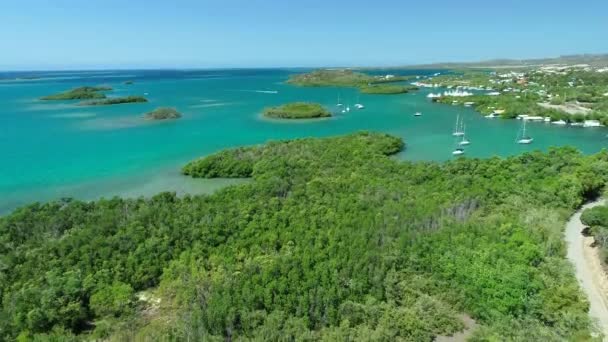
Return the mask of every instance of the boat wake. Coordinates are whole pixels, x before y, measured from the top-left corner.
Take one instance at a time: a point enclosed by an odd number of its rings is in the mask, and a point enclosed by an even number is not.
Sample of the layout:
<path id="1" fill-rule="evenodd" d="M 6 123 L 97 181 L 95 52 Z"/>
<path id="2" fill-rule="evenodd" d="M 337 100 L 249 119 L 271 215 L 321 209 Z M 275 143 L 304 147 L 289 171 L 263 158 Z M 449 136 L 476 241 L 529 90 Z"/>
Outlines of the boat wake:
<path id="1" fill-rule="evenodd" d="M 207 103 L 194 105 L 188 106 L 191 108 L 204 108 L 219 107 L 231 105 L 233 103 L 213 102 L 209 102 L 211 103 Z"/>
<path id="2" fill-rule="evenodd" d="M 51 115 L 51 117 L 56 118 L 89 118 L 94 117 L 97 115 L 95 113 L 83 112 L 78 112 L 74 113 L 64 113 Z"/>
<path id="3" fill-rule="evenodd" d="M 243 92 L 261 93 L 264 94 L 277 94 L 280 92 L 276 90 L 234 90 L 232 91 Z"/>

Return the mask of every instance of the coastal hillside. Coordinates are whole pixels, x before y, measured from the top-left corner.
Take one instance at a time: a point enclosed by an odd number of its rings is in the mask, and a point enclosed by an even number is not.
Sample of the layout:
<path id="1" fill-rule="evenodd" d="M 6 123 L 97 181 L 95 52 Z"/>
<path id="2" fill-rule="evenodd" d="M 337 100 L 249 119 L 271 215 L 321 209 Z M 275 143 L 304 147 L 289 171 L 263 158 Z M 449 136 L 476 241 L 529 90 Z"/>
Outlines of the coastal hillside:
<path id="1" fill-rule="evenodd" d="M 1 311 L 0 328 L 1 340 L 189 340 L 193 341 L 326 340 L 430 341 L 465 330 L 464 318 L 476 321 L 473 340 L 525 340 L 542 341 L 589 340 L 592 332 L 587 303 L 565 258 L 562 228 L 566 219 L 584 200 L 598 196 L 607 180 L 608 153 L 585 156 L 571 148 L 552 149 L 545 153 L 533 152 L 510 158 L 460 159 L 448 162 L 401 162 L 389 156 L 408 148 L 401 139 L 383 134 L 363 132 L 339 137 L 270 142 L 264 145 L 223 151 L 187 164 L 183 172 L 194 177 L 250 177 L 253 181 L 208 195 L 179 197 L 167 192 L 148 199 L 107 199 L 87 203 L 68 199 L 46 204 L 33 204 L 0 218 Z"/>
<path id="2" fill-rule="evenodd" d="M 409 67 L 413 68 L 447 69 L 474 68 L 510 67 L 526 67 L 553 64 L 571 65 L 582 64 L 588 64 L 595 67 L 608 67 L 608 54 L 575 54 L 573 55 L 565 55 L 556 57 L 552 57 L 531 59 L 495 59 L 476 62 L 452 62 L 425 64 L 414 65 Z"/>

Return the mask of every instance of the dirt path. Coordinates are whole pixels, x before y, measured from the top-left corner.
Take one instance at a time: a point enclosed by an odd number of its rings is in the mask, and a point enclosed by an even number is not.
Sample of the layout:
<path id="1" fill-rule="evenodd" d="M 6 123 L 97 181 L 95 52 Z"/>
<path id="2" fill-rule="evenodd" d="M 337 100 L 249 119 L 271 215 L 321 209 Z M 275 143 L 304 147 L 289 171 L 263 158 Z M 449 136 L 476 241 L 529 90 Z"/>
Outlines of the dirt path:
<path id="1" fill-rule="evenodd" d="M 462 320 L 465 326 L 464 330 L 455 334 L 451 336 L 437 336 L 434 342 L 464 342 L 470 338 L 477 327 L 477 323 L 472 318 L 465 314 L 461 314 L 459 318 Z"/>
<path id="2" fill-rule="evenodd" d="M 603 204 L 605 200 L 601 200 L 586 205 L 571 217 L 566 227 L 565 238 L 568 245 L 568 251 L 567 256 L 575 268 L 576 276 L 583 290 L 589 299 L 590 305 L 589 313 L 592 319 L 596 321 L 606 340 L 608 336 L 608 278 L 601 266 L 596 249 L 590 246 L 592 239 L 587 238 L 581 233 L 585 227 L 580 221 L 580 217 L 583 210 Z"/>

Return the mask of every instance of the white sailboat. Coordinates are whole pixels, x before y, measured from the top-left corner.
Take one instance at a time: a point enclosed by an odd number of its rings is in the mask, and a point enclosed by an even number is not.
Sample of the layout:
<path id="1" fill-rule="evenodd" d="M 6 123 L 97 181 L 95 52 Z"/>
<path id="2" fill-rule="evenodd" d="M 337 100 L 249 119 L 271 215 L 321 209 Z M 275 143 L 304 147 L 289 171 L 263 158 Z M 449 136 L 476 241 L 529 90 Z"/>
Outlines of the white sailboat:
<path id="1" fill-rule="evenodd" d="M 458 115 L 457 118 L 455 127 L 454 131 L 452 135 L 455 136 L 463 136 L 464 134 L 464 133 L 461 129 L 460 115 Z"/>
<path id="2" fill-rule="evenodd" d="M 457 156 L 463 155 L 465 153 L 464 148 L 459 147 L 455 149 L 452 153 L 452 155 Z"/>
<path id="3" fill-rule="evenodd" d="M 533 142 L 533 138 L 527 135 L 526 132 L 526 120 L 522 120 L 523 122 L 522 130 L 522 134 L 521 135 L 517 141 L 517 143 L 522 144 L 530 144 Z"/>
<path id="4" fill-rule="evenodd" d="M 466 139 L 466 131 L 464 123 L 463 126 L 462 135 L 462 139 L 459 143 L 460 146 L 465 146 L 470 144 L 470 141 Z"/>
<path id="5" fill-rule="evenodd" d="M 343 105 L 340 98 L 340 94 L 338 94 L 337 106 L 339 107 L 343 106 Z"/>
<path id="6" fill-rule="evenodd" d="M 359 109 L 364 109 L 365 107 L 364 105 L 360 103 L 360 96 L 358 96 L 357 101 L 357 102 L 354 106 L 355 108 L 361 110 Z"/>

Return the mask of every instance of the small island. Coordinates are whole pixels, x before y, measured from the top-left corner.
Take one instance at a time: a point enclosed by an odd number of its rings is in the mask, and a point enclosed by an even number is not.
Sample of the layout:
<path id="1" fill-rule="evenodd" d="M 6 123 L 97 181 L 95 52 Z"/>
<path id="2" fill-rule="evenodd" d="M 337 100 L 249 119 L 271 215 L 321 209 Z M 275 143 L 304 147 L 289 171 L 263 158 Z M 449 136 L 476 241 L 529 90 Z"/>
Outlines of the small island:
<path id="1" fill-rule="evenodd" d="M 132 103 L 144 103 L 149 101 L 145 97 L 141 96 L 129 96 L 125 97 L 105 98 L 104 99 L 98 100 L 81 102 L 79 105 L 84 106 L 93 106 L 112 105 Z"/>
<path id="2" fill-rule="evenodd" d="M 331 113 L 325 109 L 322 105 L 315 103 L 296 102 L 275 107 L 264 108 L 263 115 L 270 118 L 289 119 L 310 119 L 331 117 Z"/>
<path id="3" fill-rule="evenodd" d="M 75 100 L 98 99 L 103 99 L 107 96 L 102 92 L 112 90 L 112 87 L 99 86 L 95 87 L 89 86 L 84 86 L 77 88 L 73 89 L 60 93 L 43 97 L 42 96 L 41 100 Z"/>
<path id="4" fill-rule="evenodd" d="M 123 83 L 126 85 L 132 85 L 134 82 L 130 80 L 126 81 Z"/>
<path id="5" fill-rule="evenodd" d="M 181 118 L 183 116 L 176 109 L 172 108 L 165 107 L 161 107 L 154 110 L 143 115 L 146 120 L 172 120 Z"/>
<path id="6" fill-rule="evenodd" d="M 402 94 L 420 89 L 418 87 L 409 85 L 397 85 L 381 84 L 379 85 L 373 85 L 365 86 L 360 88 L 361 93 L 368 94 L 390 95 L 393 94 Z"/>

